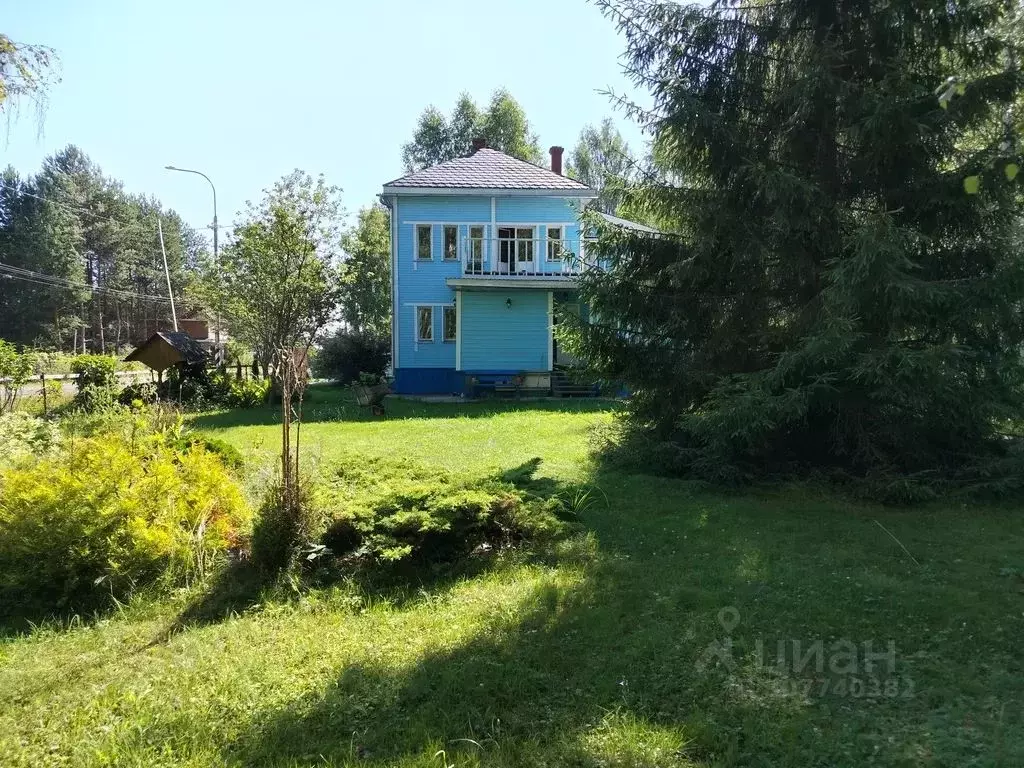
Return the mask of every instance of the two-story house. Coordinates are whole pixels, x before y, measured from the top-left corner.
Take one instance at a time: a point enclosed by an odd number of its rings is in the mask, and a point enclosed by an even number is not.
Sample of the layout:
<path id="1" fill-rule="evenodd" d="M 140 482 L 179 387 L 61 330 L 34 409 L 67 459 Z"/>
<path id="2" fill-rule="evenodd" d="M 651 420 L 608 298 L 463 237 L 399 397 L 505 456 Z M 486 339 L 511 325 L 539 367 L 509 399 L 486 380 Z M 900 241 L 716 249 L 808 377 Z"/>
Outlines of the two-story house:
<path id="1" fill-rule="evenodd" d="M 551 147 L 551 170 L 488 149 L 477 139 L 470 155 L 415 172 L 385 184 L 380 198 L 391 211 L 393 327 L 392 340 L 393 391 L 402 394 L 447 394 L 467 391 L 467 383 L 529 377 L 542 383 L 555 364 L 564 361 L 555 341 L 556 304 L 574 301 L 575 278 L 585 260 L 578 216 L 596 192 L 562 173 L 562 147 Z"/>

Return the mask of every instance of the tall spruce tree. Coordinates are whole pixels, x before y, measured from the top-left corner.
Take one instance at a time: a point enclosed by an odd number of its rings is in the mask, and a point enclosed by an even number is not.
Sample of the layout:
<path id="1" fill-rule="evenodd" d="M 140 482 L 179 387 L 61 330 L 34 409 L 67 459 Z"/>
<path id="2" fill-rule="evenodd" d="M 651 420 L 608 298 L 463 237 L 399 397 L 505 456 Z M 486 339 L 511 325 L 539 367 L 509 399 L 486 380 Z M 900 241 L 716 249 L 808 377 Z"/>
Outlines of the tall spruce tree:
<path id="1" fill-rule="evenodd" d="M 1002 176 L 1016 149 L 964 141 L 995 124 L 1019 94 L 1021 79 L 999 33 L 1013 5 L 989 0 L 736 0 L 704 6 L 609 0 L 598 3 L 625 35 L 634 80 L 653 95 L 653 107 L 624 106 L 655 135 L 655 152 L 668 178 L 682 183 L 645 184 L 634 201 L 672 230 L 660 237 L 595 223 L 600 235 L 587 254 L 607 262 L 607 272 L 589 271 L 581 286 L 594 318 L 576 333 L 575 348 L 607 377 L 625 381 L 633 391 L 630 424 L 666 438 L 678 469 L 720 482 L 818 468 L 867 481 L 864 486 L 890 498 L 905 498 L 1001 476 L 1009 485 L 1015 444 L 1000 431 L 1021 413 L 1023 271 L 1017 189 Z M 956 71 L 968 80 L 959 98 L 940 105 L 935 88 Z M 965 194 L 964 180 L 981 172 L 991 181 L 976 195 Z"/>

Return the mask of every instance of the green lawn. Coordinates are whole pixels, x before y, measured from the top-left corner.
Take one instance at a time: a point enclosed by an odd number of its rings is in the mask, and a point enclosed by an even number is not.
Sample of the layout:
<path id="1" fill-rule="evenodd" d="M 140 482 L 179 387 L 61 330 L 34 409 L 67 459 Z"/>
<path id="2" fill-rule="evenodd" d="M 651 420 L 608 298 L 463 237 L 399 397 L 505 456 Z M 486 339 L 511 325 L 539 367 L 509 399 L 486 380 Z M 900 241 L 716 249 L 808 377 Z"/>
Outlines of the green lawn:
<path id="1" fill-rule="evenodd" d="M 597 485 L 608 499 L 584 513 L 584 532 L 542 559 L 506 558 L 470 579 L 428 581 L 401 591 L 377 592 L 350 584 L 314 591 L 290 602 L 270 601 L 223 620 L 167 633 L 186 600 L 139 603 L 100 621 L 0 640 L 0 765 L 75 765 L 634 766 L 1024 766 L 1024 672 L 1019 640 L 1024 634 L 1024 520 L 1016 508 L 953 504 L 906 511 L 854 504 L 798 489 L 730 495 L 701 491 L 680 481 L 605 472 L 588 459 L 587 430 L 610 417 L 610 405 L 587 402 L 442 405 L 396 403 L 387 421 L 372 420 L 332 391 L 316 390 L 302 440 L 313 467 L 324 466 L 352 451 L 432 462 L 477 477 L 543 457 L 541 472 L 559 481 Z M 277 435 L 272 409 L 202 416 L 195 424 L 226 439 L 247 453 L 253 483 L 270 460 Z M 708 647 L 728 648 L 734 664 L 704 663 Z M 869 667 L 863 649 L 884 652 L 891 640 L 895 656 Z M 780 641 L 790 660 L 773 667 Z M 820 673 L 814 643 L 826 648 Z"/>

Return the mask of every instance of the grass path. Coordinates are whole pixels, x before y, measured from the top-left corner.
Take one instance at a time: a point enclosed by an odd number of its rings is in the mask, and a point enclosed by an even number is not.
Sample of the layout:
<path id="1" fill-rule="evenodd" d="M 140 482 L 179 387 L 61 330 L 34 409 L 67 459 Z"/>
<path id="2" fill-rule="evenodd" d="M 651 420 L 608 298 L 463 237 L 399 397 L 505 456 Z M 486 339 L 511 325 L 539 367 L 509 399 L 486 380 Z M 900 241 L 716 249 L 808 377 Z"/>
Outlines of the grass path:
<path id="1" fill-rule="evenodd" d="M 1018 509 L 954 505 L 909 511 L 850 504 L 796 489 L 728 496 L 701 492 L 680 481 L 602 472 L 587 459 L 586 431 L 610 415 L 595 404 L 497 406 L 396 404 L 388 422 L 366 420 L 351 404 L 323 392 L 311 403 L 303 439 L 324 466 L 349 450 L 434 461 L 454 470 L 480 475 L 540 456 L 549 477 L 599 485 L 610 502 L 585 513 L 585 533 L 539 563 L 509 559 L 475 578 L 411 588 L 405 596 L 369 593 L 345 584 L 160 638 L 181 603 L 139 604 L 98 623 L 0 641 L 0 764 L 16 766 L 307 765 L 412 766 L 1024 766 L 1024 657 L 1018 645 L 1024 626 L 1024 523 Z M 270 460 L 276 430 L 270 410 L 205 416 L 199 424 L 238 446 L 257 463 Z M 708 663 L 707 648 L 731 648 L 732 665 Z M 920 562 L 917 566 L 874 521 L 882 522 Z M 871 670 L 863 644 L 882 655 Z M 819 640 L 825 652 L 820 672 L 814 650 Z M 780 642 L 788 657 L 797 657 L 774 665 Z M 891 640 L 895 667 L 884 655 Z"/>

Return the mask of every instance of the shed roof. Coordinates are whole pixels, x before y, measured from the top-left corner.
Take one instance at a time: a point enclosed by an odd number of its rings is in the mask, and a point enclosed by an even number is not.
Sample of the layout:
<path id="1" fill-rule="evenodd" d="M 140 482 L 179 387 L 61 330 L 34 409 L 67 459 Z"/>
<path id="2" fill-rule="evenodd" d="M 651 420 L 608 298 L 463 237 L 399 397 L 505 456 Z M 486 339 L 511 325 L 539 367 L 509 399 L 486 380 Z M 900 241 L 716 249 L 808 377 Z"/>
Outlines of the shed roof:
<path id="1" fill-rule="evenodd" d="M 400 191 L 411 188 L 548 190 L 577 195 L 594 192 L 584 184 L 543 167 L 510 156 L 497 150 L 482 147 L 470 155 L 441 163 L 412 173 L 384 184 L 385 191 Z"/>
<path id="2" fill-rule="evenodd" d="M 209 357 L 201 345 L 186 332 L 157 332 L 126 357 L 125 361 L 138 361 L 157 371 L 161 371 L 173 365 L 183 362 L 189 365 L 198 365 L 209 361 Z"/>

